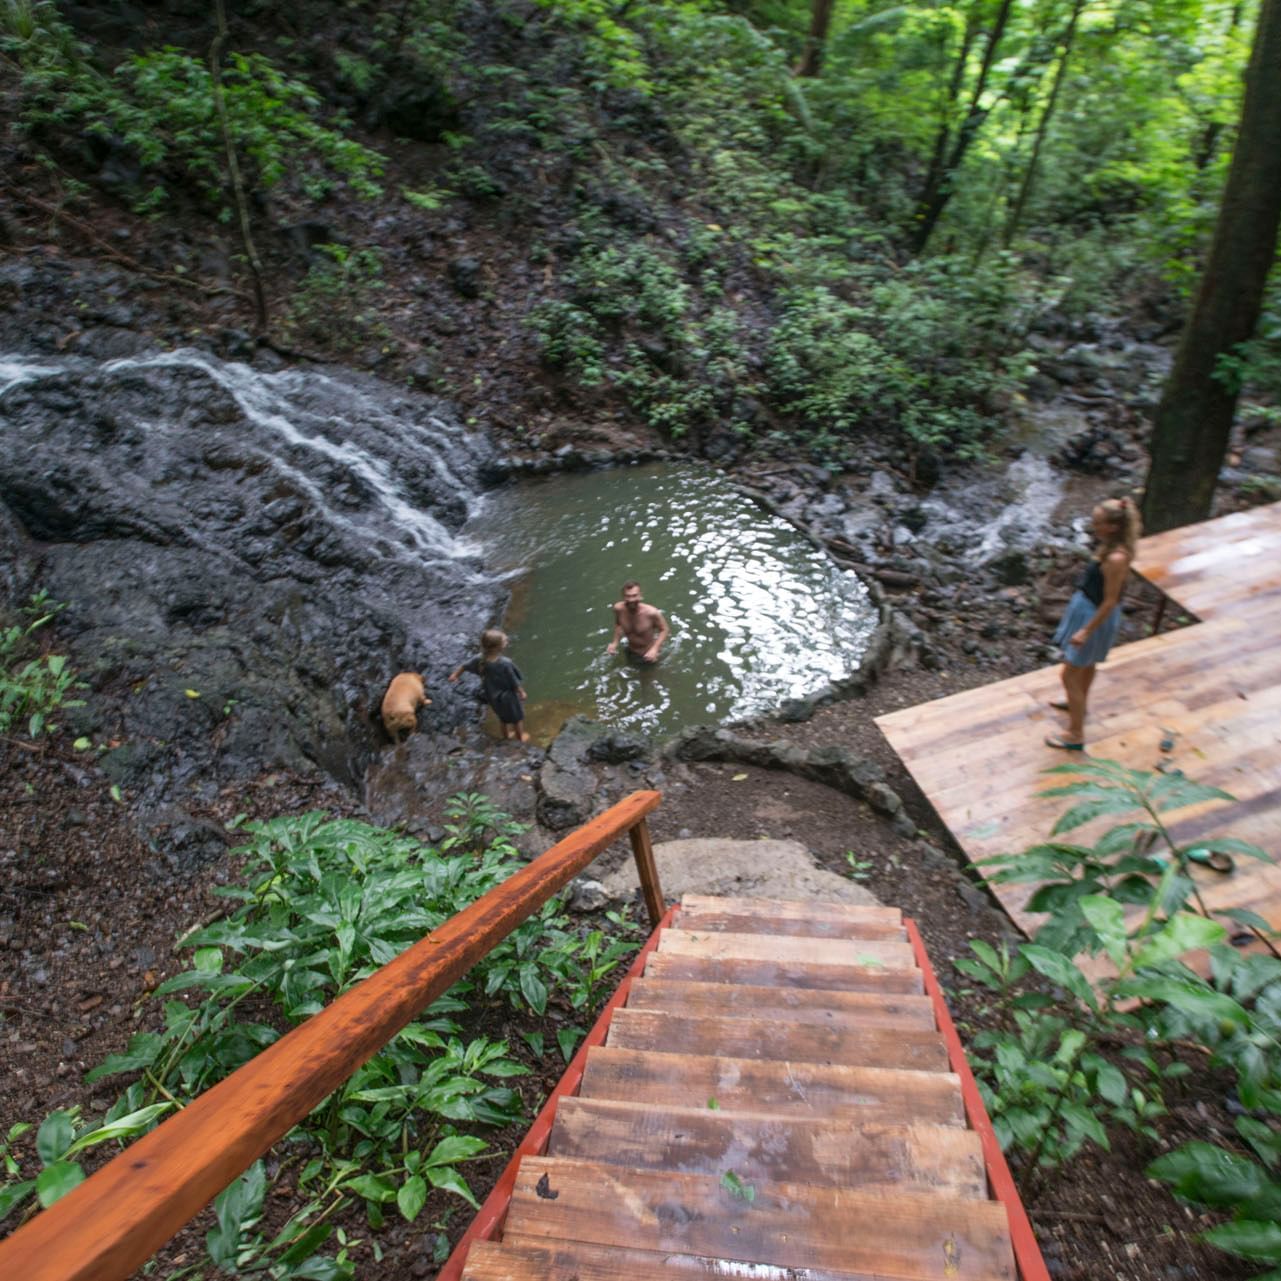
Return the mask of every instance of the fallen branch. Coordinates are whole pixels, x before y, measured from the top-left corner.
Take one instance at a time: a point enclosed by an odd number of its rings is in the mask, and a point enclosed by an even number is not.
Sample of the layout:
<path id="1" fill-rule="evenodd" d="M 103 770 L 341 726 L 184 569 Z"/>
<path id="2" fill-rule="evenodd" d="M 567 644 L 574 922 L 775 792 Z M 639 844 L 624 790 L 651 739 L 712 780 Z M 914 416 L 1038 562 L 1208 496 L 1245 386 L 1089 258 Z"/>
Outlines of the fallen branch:
<path id="1" fill-rule="evenodd" d="M 53 205 L 24 191 L 18 198 L 24 202 L 32 205 L 64 223 L 88 240 L 106 256 L 116 262 L 149 277 L 168 284 L 177 284 L 208 295 L 228 294 L 247 302 L 249 298 L 241 290 L 225 285 L 210 285 L 175 273 L 161 272 L 147 266 L 109 244 L 85 223 L 58 206 Z"/>

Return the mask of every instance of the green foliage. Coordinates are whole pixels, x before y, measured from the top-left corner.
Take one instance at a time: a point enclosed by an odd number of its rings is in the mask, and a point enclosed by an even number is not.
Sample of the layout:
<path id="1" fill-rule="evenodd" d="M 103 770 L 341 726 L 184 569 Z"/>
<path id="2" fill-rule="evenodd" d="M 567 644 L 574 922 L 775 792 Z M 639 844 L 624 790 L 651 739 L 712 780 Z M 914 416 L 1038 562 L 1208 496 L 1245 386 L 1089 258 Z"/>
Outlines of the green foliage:
<path id="1" fill-rule="evenodd" d="M 374 306 L 377 294 L 383 288 L 381 252 L 374 248 L 352 248 L 339 244 L 321 244 L 315 247 L 323 257 L 314 262 L 292 296 L 283 324 L 286 333 L 296 340 L 339 349 L 346 349 L 387 338 L 389 330 L 378 318 Z"/>
<path id="2" fill-rule="evenodd" d="M 974 1064 L 1002 1146 L 1026 1152 L 1029 1168 L 1068 1161 L 1087 1139 L 1107 1147 L 1107 1126 L 1118 1123 L 1154 1140 L 1153 1120 L 1164 1111 L 1162 1084 L 1191 1070 L 1176 1054 L 1188 1042 L 1207 1048 L 1210 1067 L 1229 1071 L 1243 1109 L 1236 1130 L 1255 1157 L 1206 1143 L 1190 1143 L 1158 1159 L 1147 1172 L 1168 1182 L 1187 1200 L 1232 1211 L 1232 1221 L 1206 1233 L 1208 1242 L 1245 1258 L 1281 1263 L 1281 1187 L 1269 1176 L 1281 1155 L 1281 959 L 1266 921 L 1245 909 L 1207 910 L 1188 871 L 1190 862 L 1211 851 L 1239 857 L 1268 858 L 1248 842 L 1222 837 L 1184 846 L 1172 840 L 1163 815 L 1229 795 L 1176 774 L 1139 771 L 1105 760 L 1088 760 L 1047 771 L 1073 780 L 1044 793 L 1072 801 L 1051 833 L 1056 837 L 1103 819 L 1120 818 L 1088 846 L 1054 841 L 992 860 L 999 882 L 1044 882 L 1028 906 L 1049 916 L 1034 941 L 1014 954 L 981 943 L 956 967 L 995 994 L 1004 1016 L 1002 1028 L 976 1037 Z M 1247 929 L 1268 945 L 1270 954 L 1241 953 L 1227 943 L 1228 929 L 1215 916 Z M 1106 957 L 1111 969 L 1088 978 L 1075 959 L 1082 954 Z M 1203 949 L 1211 959 L 1208 979 L 1189 968 L 1180 957 Z M 1053 997 L 1027 981 L 1034 972 L 1052 985 Z"/>
<path id="3" fill-rule="evenodd" d="M 568 302 L 551 300 L 541 303 L 531 311 L 526 322 L 540 344 L 542 361 L 549 367 L 565 371 L 580 385 L 587 388 L 599 386 L 605 379 L 605 353 L 601 327 L 590 313 Z"/>
<path id="4" fill-rule="evenodd" d="M 59 725 L 51 718 L 62 710 L 83 705 L 83 701 L 71 696 L 85 687 L 63 654 L 34 654 L 36 647 L 35 634 L 65 606 L 52 601 L 42 589 L 20 611 L 28 621 L 14 622 L 0 629 L 0 734 L 19 728 L 33 739 L 57 733 Z"/>
<path id="5" fill-rule="evenodd" d="M 170 195 L 165 183 L 175 177 L 191 183 L 227 217 L 224 140 L 215 107 L 212 76 L 205 62 L 171 47 L 129 56 L 110 76 L 99 70 L 50 2 L 27 6 L 27 21 L 10 23 L 2 46 L 22 67 L 20 115 L 26 129 L 37 137 L 68 145 L 87 134 L 125 147 L 137 158 L 150 186 L 134 193 L 138 209 L 157 209 Z M 345 136 L 342 117 L 320 123 L 321 99 L 307 84 L 287 76 L 264 55 L 232 53 L 223 70 L 223 89 L 230 133 L 251 183 L 265 192 L 290 179 L 307 198 L 320 199 L 341 179 L 359 196 L 377 196 L 383 157 Z"/>
<path id="6" fill-rule="evenodd" d="M 102 1122 L 84 1126 L 75 1111 L 52 1113 L 40 1127 L 35 1144 L 42 1170 L 27 1178 L 12 1150 L 19 1127 L 0 1150 L 7 1178 L 0 1192 L 4 1214 L 35 1198 L 48 1205 L 84 1177 L 77 1158 L 91 1145 L 128 1140 L 154 1126 L 164 1112 L 213 1086 L 278 1038 L 502 881 L 522 864 L 510 840 L 521 830 L 480 794 L 463 794 L 448 802 L 446 837 L 439 851 L 389 831 L 316 813 L 245 825 L 242 881 L 219 891 L 237 905 L 231 915 L 186 937 L 191 968 L 159 985 L 163 1019 L 159 1028 L 136 1032 L 123 1052 L 110 1056 L 86 1076 L 89 1083 L 126 1075 L 134 1077 Z M 345 1253 L 322 1260 L 316 1253 L 330 1235 L 326 1220 L 346 1201 L 361 1199 L 374 1229 L 393 1211 L 411 1223 L 420 1215 L 431 1189 L 442 1189 L 476 1205 L 464 1168 L 488 1149 L 486 1141 L 468 1129 L 509 1125 L 523 1117 L 527 1102 L 511 1084 L 528 1070 L 508 1054 L 508 1042 L 481 1035 L 464 1039 L 459 1017 L 504 1005 L 543 1016 L 551 999 L 572 1010 L 591 1010 L 607 977 L 633 948 L 631 922 L 616 914 L 609 923 L 620 934 L 610 939 L 602 929 L 575 932 L 554 898 L 350 1078 L 285 1139 L 303 1163 L 297 1182 L 305 1203 L 270 1240 L 258 1230 L 269 1185 L 260 1162 L 221 1195 L 207 1246 L 212 1263 L 282 1277 L 349 1277 Z M 567 1058 L 583 1034 L 579 1027 L 559 1027 L 556 1040 Z"/>

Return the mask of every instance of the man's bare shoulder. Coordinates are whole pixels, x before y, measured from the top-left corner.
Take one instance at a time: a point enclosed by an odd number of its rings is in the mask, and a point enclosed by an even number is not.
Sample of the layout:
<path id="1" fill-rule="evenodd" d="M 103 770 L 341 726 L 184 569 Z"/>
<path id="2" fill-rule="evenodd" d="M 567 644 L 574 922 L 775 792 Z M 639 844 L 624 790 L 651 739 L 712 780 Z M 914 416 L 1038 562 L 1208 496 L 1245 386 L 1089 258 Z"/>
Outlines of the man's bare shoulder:
<path id="1" fill-rule="evenodd" d="M 622 612 L 626 605 L 623 601 L 615 601 L 611 608 L 616 613 Z"/>

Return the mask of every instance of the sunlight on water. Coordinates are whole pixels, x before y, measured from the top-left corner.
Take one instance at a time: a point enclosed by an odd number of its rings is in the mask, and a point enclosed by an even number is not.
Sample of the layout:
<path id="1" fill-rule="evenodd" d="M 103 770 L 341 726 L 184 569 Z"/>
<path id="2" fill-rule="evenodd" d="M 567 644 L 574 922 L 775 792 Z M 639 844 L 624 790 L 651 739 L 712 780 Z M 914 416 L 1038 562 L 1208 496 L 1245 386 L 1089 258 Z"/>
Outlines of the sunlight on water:
<path id="1" fill-rule="evenodd" d="M 465 532 L 483 545 L 486 560 L 496 568 L 522 568 L 505 621 L 513 657 L 526 678 L 530 725 L 577 710 L 630 731 L 665 736 L 689 724 L 731 720 L 767 711 L 785 699 L 815 692 L 830 680 L 856 670 L 877 618 L 865 588 L 854 575 L 839 570 L 785 522 L 766 514 L 709 469 L 655 465 L 534 480 L 491 494 Z M 631 577 L 640 581 L 647 601 L 664 612 L 673 632 L 656 667 L 642 669 L 623 655 L 606 655 L 621 583 Z"/>

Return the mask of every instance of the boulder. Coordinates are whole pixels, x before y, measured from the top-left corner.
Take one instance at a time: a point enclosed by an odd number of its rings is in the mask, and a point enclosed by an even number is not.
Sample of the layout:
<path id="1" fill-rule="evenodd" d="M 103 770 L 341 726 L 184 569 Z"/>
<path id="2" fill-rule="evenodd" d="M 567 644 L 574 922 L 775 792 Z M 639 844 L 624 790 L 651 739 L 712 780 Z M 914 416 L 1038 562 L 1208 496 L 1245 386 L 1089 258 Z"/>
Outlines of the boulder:
<path id="1" fill-rule="evenodd" d="M 792 840 L 739 840 L 696 838 L 656 843 L 654 851 L 663 896 L 670 903 L 686 893 L 783 899 L 815 899 L 838 903 L 875 905 L 879 902 L 868 890 L 841 875 L 822 868 L 804 845 Z M 635 865 L 629 860 L 601 879 L 602 889 L 612 902 L 630 901 L 639 890 Z"/>

